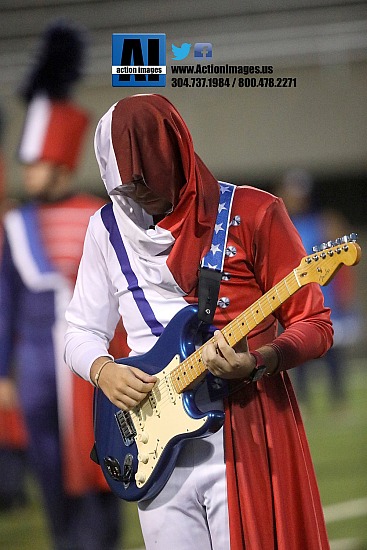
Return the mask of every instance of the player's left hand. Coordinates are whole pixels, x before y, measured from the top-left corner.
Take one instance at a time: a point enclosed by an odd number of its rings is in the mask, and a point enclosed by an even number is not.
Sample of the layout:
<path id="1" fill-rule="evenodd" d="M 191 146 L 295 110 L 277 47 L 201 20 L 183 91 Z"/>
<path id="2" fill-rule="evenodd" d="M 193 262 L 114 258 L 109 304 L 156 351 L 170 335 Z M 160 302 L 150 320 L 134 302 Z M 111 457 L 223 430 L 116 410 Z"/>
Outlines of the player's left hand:
<path id="1" fill-rule="evenodd" d="M 213 375 L 219 377 L 229 379 L 237 379 L 248 378 L 250 374 L 253 370 L 255 365 L 254 357 L 248 353 L 247 337 L 233 348 L 229 346 L 222 333 L 219 330 L 214 333 L 214 339 L 211 343 L 210 341 L 203 347 L 202 356 L 204 364 Z"/>

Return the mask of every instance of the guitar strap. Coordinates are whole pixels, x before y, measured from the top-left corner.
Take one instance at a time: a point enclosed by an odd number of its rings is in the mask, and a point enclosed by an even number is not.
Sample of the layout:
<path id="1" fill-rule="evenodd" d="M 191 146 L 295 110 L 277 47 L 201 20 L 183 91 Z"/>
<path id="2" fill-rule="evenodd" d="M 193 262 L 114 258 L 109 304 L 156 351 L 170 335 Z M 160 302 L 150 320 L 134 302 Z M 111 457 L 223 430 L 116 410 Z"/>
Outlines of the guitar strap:
<path id="1" fill-rule="evenodd" d="M 232 184 L 223 182 L 219 182 L 220 188 L 220 196 L 216 221 L 214 229 L 211 247 L 209 251 L 202 260 L 200 267 L 198 293 L 198 314 L 199 320 L 210 325 L 213 319 L 218 299 L 220 285 L 222 277 L 228 231 L 230 224 L 230 214 L 232 206 L 233 198 L 236 186 Z"/>

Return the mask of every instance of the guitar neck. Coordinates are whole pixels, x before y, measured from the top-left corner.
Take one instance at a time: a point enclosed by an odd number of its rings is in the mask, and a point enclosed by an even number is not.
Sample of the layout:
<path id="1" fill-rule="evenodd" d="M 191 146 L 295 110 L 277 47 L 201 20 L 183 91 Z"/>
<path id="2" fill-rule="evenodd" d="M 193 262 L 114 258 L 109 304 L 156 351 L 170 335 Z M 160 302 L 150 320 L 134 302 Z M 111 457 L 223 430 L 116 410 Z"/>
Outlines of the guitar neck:
<path id="1" fill-rule="evenodd" d="M 272 313 L 300 288 L 303 286 L 299 281 L 295 269 L 259 299 L 222 329 L 222 333 L 230 346 L 233 347 L 246 336 L 267 317 Z M 181 393 L 186 390 L 202 376 L 207 370 L 202 361 L 202 351 L 205 344 L 199 348 L 170 373 L 171 381 L 177 393 Z M 207 343 L 215 341 L 213 336 Z"/>

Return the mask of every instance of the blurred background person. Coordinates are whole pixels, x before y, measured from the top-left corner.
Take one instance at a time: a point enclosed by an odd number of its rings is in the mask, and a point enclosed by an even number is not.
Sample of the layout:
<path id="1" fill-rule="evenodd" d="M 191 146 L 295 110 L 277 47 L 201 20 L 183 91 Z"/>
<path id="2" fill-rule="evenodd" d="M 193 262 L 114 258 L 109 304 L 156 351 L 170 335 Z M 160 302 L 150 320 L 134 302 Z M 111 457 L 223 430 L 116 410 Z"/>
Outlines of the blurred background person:
<path id="1" fill-rule="evenodd" d="M 324 295 L 325 305 L 331 308 L 331 314 L 334 330 L 334 341 L 333 345 L 324 358 L 301 366 L 292 373 L 300 401 L 307 405 L 311 403 L 310 384 L 315 373 L 315 369 L 325 364 L 330 400 L 332 405 L 339 406 L 345 404 L 347 397 L 346 377 L 347 365 L 347 352 L 349 347 L 357 341 L 360 331 L 360 320 L 356 308 L 356 288 L 355 271 L 351 269 L 341 269 L 328 285 L 321 287 Z M 286 172 L 281 179 L 276 191 L 283 199 L 293 222 L 301 236 L 307 254 L 312 253 L 313 247 L 335 239 L 351 232 L 350 224 L 341 212 L 329 206 L 320 206 L 318 202 L 313 178 L 308 171 L 301 169 L 293 169 Z"/>
<path id="2" fill-rule="evenodd" d="M 26 504 L 27 500 L 26 487 L 26 457 L 27 437 L 23 417 L 19 407 L 15 383 L 11 375 L 2 396 L 0 394 L 0 511 L 5 512 Z M 5 119 L 4 110 L 0 106 L 0 249 L 1 249 L 4 235 L 2 221 L 3 216 L 13 203 L 6 198 L 6 175 L 5 164 L 2 152 L 2 140 L 5 128 Z"/>
<path id="3" fill-rule="evenodd" d="M 109 490 L 100 469 L 89 457 L 93 442 L 92 399 L 93 391 L 88 384 L 69 373 L 63 362 L 63 343 L 65 328 L 64 312 L 71 296 L 81 255 L 85 231 L 90 217 L 103 204 L 102 200 L 85 194 L 74 195 L 72 191 L 73 175 L 79 162 L 82 145 L 88 124 L 88 114 L 71 100 L 71 89 L 80 76 L 84 58 L 85 40 L 81 30 L 64 21 L 57 21 L 45 30 L 35 64 L 20 93 L 27 103 L 27 112 L 18 154 L 23 167 L 23 183 L 30 202 L 5 214 L 0 279 L 0 394 L 5 401 L 12 363 L 16 365 L 17 388 L 29 439 L 29 462 L 41 488 L 46 516 L 54 548 L 58 550 L 111 550 L 117 547 L 120 535 L 119 501 Z"/>

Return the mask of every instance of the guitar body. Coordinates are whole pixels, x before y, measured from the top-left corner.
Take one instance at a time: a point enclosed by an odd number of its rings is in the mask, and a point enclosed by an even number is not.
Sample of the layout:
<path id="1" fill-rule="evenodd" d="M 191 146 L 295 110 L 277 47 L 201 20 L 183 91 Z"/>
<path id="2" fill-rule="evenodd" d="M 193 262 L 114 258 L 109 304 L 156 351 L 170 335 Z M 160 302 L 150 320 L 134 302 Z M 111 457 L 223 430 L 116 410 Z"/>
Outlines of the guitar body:
<path id="1" fill-rule="evenodd" d="M 153 348 L 144 355 L 120 359 L 117 362 L 136 367 L 150 374 L 157 376 L 158 381 L 149 396 L 132 411 L 125 413 L 112 404 L 102 391 L 95 389 L 94 404 L 94 419 L 95 447 L 99 464 L 112 491 L 123 500 L 132 501 L 144 500 L 154 497 L 165 485 L 174 467 L 180 450 L 186 439 L 207 436 L 217 431 L 224 424 L 224 411 L 213 411 L 202 413 L 195 404 L 195 391 L 177 392 L 171 383 L 169 375 L 182 361 L 194 353 L 199 326 L 196 306 L 187 306 L 174 316 Z"/>
<path id="2" fill-rule="evenodd" d="M 200 331 L 196 306 L 190 305 L 178 312 L 166 328 L 153 348 L 146 354 L 116 361 L 127 365 L 131 365 L 157 377 L 157 383 L 145 399 L 131 411 L 125 412 L 114 406 L 101 391 L 95 390 L 94 407 L 95 448 L 98 461 L 113 492 L 121 498 L 128 501 L 144 500 L 154 497 L 165 485 L 174 467 L 180 450 L 187 439 L 207 436 L 215 432 L 224 424 L 224 413 L 220 411 L 200 412 L 195 403 L 195 390 L 190 389 L 207 374 L 201 353 L 205 344 L 196 350 L 197 335 Z M 301 263 L 264 295 L 221 330 L 228 344 L 233 347 L 298 290 L 311 282 L 326 286 L 342 265 L 356 265 L 359 261 L 362 251 L 356 242 L 356 234 L 352 234 L 314 248 L 313 254 L 302 259 Z M 214 335 L 210 341 L 215 341 Z"/>

